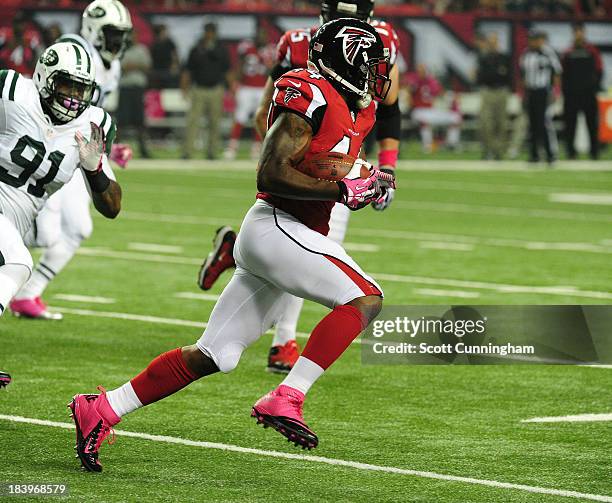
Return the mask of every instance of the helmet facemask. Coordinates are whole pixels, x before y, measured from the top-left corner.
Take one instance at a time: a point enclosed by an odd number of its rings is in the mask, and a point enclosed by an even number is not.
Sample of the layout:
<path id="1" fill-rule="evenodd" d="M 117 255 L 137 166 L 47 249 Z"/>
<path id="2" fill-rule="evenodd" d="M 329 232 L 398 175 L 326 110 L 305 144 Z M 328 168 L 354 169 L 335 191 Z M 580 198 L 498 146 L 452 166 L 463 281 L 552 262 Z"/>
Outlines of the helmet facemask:
<path id="1" fill-rule="evenodd" d="M 58 122 L 65 123 L 69 122 L 79 116 L 90 106 L 95 86 L 94 82 L 71 75 L 64 71 L 56 71 L 47 78 L 45 87 L 41 95 L 43 102 L 48 110 Z"/>
<path id="2" fill-rule="evenodd" d="M 121 29 L 111 25 L 105 25 L 101 31 L 101 46 L 97 47 L 102 57 L 106 62 L 110 62 L 116 59 L 121 59 L 129 45 L 131 33 L 131 29 Z"/>
<path id="3" fill-rule="evenodd" d="M 362 109 L 367 108 L 374 99 L 378 101 L 384 101 L 389 91 L 391 84 L 391 79 L 389 78 L 390 66 L 388 51 L 385 47 L 383 57 L 375 58 L 369 58 L 366 51 L 362 52 L 363 63 L 354 69 L 351 76 L 352 83 L 348 81 L 324 63 L 322 59 L 313 62 L 317 68 L 333 82 L 337 83 L 342 90 L 350 95 L 355 97 L 357 108 Z"/>

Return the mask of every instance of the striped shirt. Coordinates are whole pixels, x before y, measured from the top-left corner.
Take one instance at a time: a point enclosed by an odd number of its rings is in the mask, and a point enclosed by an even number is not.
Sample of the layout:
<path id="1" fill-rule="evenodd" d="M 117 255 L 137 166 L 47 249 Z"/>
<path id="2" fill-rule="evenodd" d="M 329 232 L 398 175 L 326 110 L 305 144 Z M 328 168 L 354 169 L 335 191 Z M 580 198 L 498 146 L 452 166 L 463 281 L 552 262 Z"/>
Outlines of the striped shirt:
<path id="1" fill-rule="evenodd" d="M 529 49 L 521 56 L 519 65 L 526 89 L 532 90 L 543 89 L 551 89 L 553 76 L 561 74 L 561 65 L 557 56 L 554 51 L 549 46 L 545 46 L 539 50 Z"/>

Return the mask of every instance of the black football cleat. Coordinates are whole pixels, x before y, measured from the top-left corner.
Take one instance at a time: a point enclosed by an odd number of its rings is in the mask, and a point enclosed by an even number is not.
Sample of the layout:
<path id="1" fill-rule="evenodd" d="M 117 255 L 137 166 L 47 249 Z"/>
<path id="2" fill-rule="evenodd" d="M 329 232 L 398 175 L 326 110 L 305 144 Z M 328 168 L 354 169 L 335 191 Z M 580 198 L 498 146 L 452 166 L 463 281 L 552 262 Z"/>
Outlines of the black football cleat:
<path id="1" fill-rule="evenodd" d="M 11 376 L 7 373 L 2 371 L 0 371 L 0 388 L 3 388 L 10 384 L 12 380 Z"/>

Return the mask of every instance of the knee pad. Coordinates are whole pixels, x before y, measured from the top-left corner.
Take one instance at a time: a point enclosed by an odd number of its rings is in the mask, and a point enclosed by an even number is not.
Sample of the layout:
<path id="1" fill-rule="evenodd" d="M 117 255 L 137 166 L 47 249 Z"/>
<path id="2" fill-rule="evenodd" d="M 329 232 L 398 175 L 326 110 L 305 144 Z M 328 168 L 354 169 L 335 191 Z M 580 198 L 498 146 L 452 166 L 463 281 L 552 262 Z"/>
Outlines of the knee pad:
<path id="1" fill-rule="evenodd" d="M 202 346 L 198 340 L 197 346 L 204 354 L 212 359 L 222 373 L 228 373 L 235 369 L 240 361 L 241 355 L 245 348 L 244 345 L 233 343 L 226 344 L 219 348 L 215 347 L 214 348 Z"/>

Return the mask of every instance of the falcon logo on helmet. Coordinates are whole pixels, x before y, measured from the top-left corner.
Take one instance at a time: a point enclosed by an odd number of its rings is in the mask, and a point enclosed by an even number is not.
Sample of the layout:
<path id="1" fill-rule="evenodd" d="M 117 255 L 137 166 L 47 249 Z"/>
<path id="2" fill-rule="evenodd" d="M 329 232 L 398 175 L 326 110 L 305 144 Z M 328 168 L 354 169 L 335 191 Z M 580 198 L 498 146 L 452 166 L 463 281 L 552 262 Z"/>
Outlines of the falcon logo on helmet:
<path id="1" fill-rule="evenodd" d="M 300 97 L 302 95 L 300 91 L 294 88 L 290 87 L 288 87 L 285 93 L 284 100 L 283 100 L 286 105 L 291 99 L 295 99 Z"/>
<path id="2" fill-rule="evenodd" d="M 370 48 L 376 41 L 376 37 L 371 33 L 358 27 L 348 26 L 342 28 L 340 32 L 336 36 L 336 38 L 343 38 L 343 49 L 344 57 L 348 63 L 353 64 L 356 56 L 361 50 Z"/>

